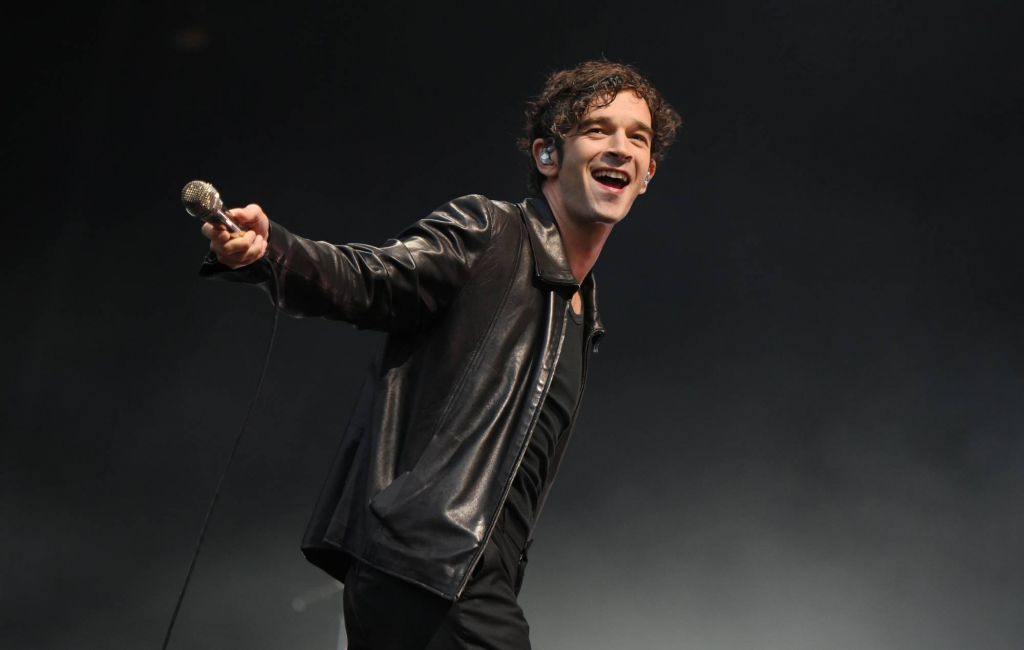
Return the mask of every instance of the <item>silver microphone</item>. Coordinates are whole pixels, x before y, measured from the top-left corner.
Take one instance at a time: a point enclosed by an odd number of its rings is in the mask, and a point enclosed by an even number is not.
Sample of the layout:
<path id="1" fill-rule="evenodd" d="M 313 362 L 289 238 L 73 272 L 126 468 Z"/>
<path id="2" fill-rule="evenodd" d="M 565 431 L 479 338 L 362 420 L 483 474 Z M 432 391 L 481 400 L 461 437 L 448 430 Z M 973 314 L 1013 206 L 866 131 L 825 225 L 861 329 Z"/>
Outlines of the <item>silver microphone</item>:
<path id="1" fill-rule="evenodd" d="M 228 231 L 233 233 L 243 231 L 243 229 L 233 222 L 224 210 L 222 201 L 218 191 L 211 183 L 199 180 L 193 180 L 185 185 L 182 191 L 182 202 L 187 212 L 192 216 L 200 219 L 205 222 L 217 225 L 223 225 Z"/>

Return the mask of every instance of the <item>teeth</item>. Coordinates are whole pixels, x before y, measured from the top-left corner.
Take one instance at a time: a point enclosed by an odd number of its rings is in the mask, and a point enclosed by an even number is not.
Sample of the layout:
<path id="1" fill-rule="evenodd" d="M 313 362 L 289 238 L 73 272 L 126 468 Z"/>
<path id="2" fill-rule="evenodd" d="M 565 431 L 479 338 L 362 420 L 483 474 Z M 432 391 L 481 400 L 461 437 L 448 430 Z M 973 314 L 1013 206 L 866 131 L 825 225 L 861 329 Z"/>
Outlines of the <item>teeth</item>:
<path id="1" fill-rule="evenodd" d="M 615 170 L 600 170 L 594 173 L 594 177 L 605 177 L 619 180 L 623 181 L 628 182 L 629 178 L 627 174 L 623 172 Z"/>

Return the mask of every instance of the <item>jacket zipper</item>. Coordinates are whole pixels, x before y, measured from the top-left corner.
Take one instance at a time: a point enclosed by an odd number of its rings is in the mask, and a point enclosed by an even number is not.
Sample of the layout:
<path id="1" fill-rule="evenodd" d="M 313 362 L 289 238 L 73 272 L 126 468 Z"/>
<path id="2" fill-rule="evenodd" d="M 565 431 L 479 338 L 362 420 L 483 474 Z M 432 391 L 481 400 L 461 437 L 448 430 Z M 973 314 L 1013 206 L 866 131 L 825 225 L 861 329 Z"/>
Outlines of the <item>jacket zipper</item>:
<path id="1" fill-rule="evenodd" d="M 536 426 L 536 422 L 553 380 L 564 342 L 567 312 L 563 312 L 561 326 L 558 336 L 558 342 L 551 368 L 544 385 L 544 390 L 531 420 L 527 438 L 518 455 L 513 469 L 503 489 L 498 507 L 492 517 L 475 557 L 469 566 L 456 593 L 456 600 L 460 598 L 482 556 L 485 549 L 491 538 L 526 452 Z M 579 406 L 578 400 L 570 421 L 570 431 L 575 418 L 575 414 Z M 583 385 L 586 378 L 586 359 L 584 361 Z M 556 293 L 552 292 L 548 302 L 554 302 Z M 528 539 L 532 537 L 532 527 Z M 551 311 L 554 312 L 554 305 L 551 305 Z M 588 344 L 592 334 L 588 335 Z"/>

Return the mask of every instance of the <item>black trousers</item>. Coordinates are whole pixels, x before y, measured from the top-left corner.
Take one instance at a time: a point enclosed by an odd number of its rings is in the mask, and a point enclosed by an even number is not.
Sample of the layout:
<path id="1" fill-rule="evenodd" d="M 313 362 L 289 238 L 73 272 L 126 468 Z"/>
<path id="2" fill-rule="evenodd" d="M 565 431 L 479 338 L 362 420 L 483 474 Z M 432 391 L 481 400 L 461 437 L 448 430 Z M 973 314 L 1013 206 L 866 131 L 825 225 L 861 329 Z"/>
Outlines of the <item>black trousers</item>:
<path id="1" fill-rule="evenodd" d="M 503 515 L 471 577 L 460 599 L 454 602 L 358 562 L 353 563 L 346 577 L 344 593 L 344 614 L 349 650 L 530 650 L 529 627 L 516 600 L 525 562 L 521 561 L 523 545 L 505 529 Z"/>

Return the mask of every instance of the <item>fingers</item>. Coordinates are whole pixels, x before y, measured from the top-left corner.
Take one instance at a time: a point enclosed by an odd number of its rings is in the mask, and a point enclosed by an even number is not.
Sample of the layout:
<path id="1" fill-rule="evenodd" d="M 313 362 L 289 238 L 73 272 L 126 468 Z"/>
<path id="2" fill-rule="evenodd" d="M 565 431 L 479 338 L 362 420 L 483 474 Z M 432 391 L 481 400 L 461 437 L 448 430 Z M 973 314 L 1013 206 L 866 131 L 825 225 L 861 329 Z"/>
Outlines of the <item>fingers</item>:
<path id="1" fill-rule="evenodd" d="M 221 243 L 221 249 L 227 257 L 240 259 L 245 257 L 262 238 L 253 231 L 245 231 L 240 233 L 234 233 L 230 235 L 228 240 Z"/>
<path id="2" fill-rule="evenodd" d="M 250 204 L 241 208 L 233 208 L 227 212 L 234 218 L 237 218 L 240 222 L 247 223 L 251 223 L 257 221 L 263 212 L 260 206 L 256 204 Z"/>
<path id="3" fill-rule="evenodd" d="M 217 224 L 203 223 L 202 230 L 203 235 L 212 241 L 227 242 L 233 235 L 227 231 L 224 226 Z"/>
<path id="4" fill-rule="evenodd" d="M 258 204 L 250 204 L 242 208 L 234 208 L 227 211 L 228 215 L 239 225 L 247 230 L 255 230 L 257 233 L 266 237 L 269 229 L 269 219 Z"/>
<path id="5" fill-rule="evenodd" d="M 248 265 L 258 260 L 265 254 L 267 247 L 267 242 L 265 238 L 253 231 L 246 231 L 239 233 L 225 233 L 227 239 L 222 239 L 217 232 L 211 242 L 210 247 L 220 262 L 226 266 L 233 269 Z"/>
<path id="6" fill-rule="evenodd" d="M 204 223 L 201 229 L 204 236 L 210 240 L 210 249 L 221 263 L 233 269 L 253 263 L 262 257 L 266 252 L 269 233 L 269 219 L 258 204 L 250 204 L 242 208 L 236 208 L 226 211 L 230 218 L 244 230 L 241 232 L 231 233 L 221 224 Z"/>

